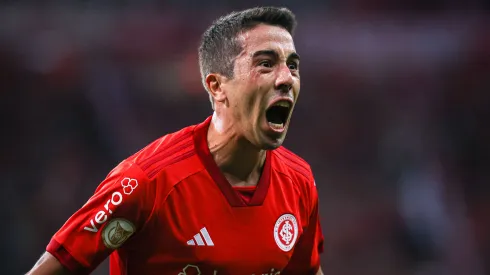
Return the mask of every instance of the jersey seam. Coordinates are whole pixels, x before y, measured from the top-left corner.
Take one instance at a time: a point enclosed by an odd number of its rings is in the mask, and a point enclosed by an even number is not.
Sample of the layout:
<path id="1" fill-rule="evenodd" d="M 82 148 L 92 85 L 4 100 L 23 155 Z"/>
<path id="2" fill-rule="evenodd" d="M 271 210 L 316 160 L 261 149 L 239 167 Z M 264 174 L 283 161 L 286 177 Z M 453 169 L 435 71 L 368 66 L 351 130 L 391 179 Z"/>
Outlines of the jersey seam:
<path id="1" fill-rule="evenodd" d="M 291 180 L 291 181 L 298 189 L 299 190 L 301 190 L 301 188 L 300 184 L 296 183 L 294 179 L 289 175 L 286 173 L 276 169 L 277 168 L 273 168 L 275 171 L 285 176 Z M 302 192 L 300 191 L 300 195 Z"/>
<path id="2" fill-rule="evenodd" d="M 143 225 L 139 230 L 140 232 L 144 230 L 156 211 L 156 202 L 159 195 L 158 188 L 158 187 L 155 183 L 154 186 L 155 184 L 154 190 L 155 188 L 155 196 L 151 212 L 148 216 Z M 151 181 L 149 178 L 139 165 L 133 161 L 131 165 L 135 165 L 142 173 L 145 177 L 145 181 L 147 181 L 147 183 L 151 183 Z"/>
<path id="3" fill-rule="evenodd" d="M 303 194 L 306 194 L 308 197 L 306 201 L 306 205 L 308 206 L 308 221 L 312 214 L 313 212 L 314 203 L 313 200 L 310 188 L 312 188 L 311 186 L 307 186 L 307 191 Z M 301 190 L 301 186 L 298 186 L 301 184 L 296 183 L 291 176 L 286 173 L 275 168 L 273 168 L 275 171 L 285 176 L 291 180 L 295 186 Z M 304 176 L 304 175 L 300 173 L 301 176 L 305 177 L 308 183 L 310 184 L 309 181 L 309 179 Z M 309 222 L 308 222 L 308 226 L 309 226 Z"/>
<path id="4" fill-rule="evenodd" d="M 175 189 L 175 187 L 183 181 L 196 174 L 201 172 L 206 169 L 204 168 L 202 168 L 194 172 L 179 180 L 179 181 L 175 183 L 165 196 L 162 201 L 163 204 L 166 204 L 167 200 L 170 195 Z"/>
<path id="5" fill-rule="evenodd" d="M 278 169 L 273 167 L 273 169 L 277 172 L 282 174 L 286 176 L 292 180 L 294 179 L 289 175 L 289 174 Z M 301 176 L 306 179 L 306 180 L 309 184 L 310 180 L 310 179 L 302 173 L 299 172 L 293 169 L 295 171 Z"/>
<path id="6" fill-rule="evenodd" d="M 285 158 L 286 158 L 291 161 L 296 163 L 299 166 L 305 169 L 305 170 L 309 170 L 310 166 L 308 162 L 288 149 L 284 147 L 279 148 L 281 149 L 275 150 L 275 151 Z"/>
<path id="7" fill-rule="evenodd" d="M 165 163 L 165 160 L 179 154 L 179 152 L 181 152 L 190 147 L 193 145 L 192 140 L 188 139 L 183 140 L 185 141 L 179 143 L 179 144 L 167 149 L 164 152 L 163 150 L 152 156 L 153 157 L 152 159 L 148 158 L 148 160 L 144 165 L 140 165 L 141 169 L 146 172 L 148 170 L 154 165 L 157 165 L 162 162 Z"/>
<path id="8" fill-rule="evenodd" d="M 76 257 L 74 255 L 70 249 L 67 248 L 69 247 L 64 246 L 63 243 L 58 241 L 55 236 L 54 240 L 61 246 L 59 247 L 61 247 L 68 252 L 68 253 L 79 265 L 88 270 L 92 269 L 92 268 L 89 264 L 88 266 L 81 261 Z M 58 248 L 55 253 L 58 255 L 59 255 L 59 248 Z"/>
<path id="9" fill-rule="evenodd" d="M 155 178 L 160 172 L 162 170 L 171 165 L 178 163 L 187 159 L 190 158 L 195 155 L 194 149 L 191 149 L 179 155 L 174 154 L 168 157 L 174 157 L 171 159 L 167 159 L 167 161 L 159 164 L 163 164 L 162 163 L 165 165 L 158 166 L 156 167 L 152 170 L 147 173 L 143 170 L 141 169 L 146 175 L 149 180 L 151 180 Z M 185 149 L 190 148 L 190 146 L 185 148 Z"/>
<path id="10" fill-rule="evenodd" d="M 296 163 L 298 166 L 302 166 L 299 162 L 293 159 L 292 159 L 288 156 L 283 155 L 279 150 L 278 152 L 274 152 L 278 155 L 282 158 L 283 158 L 289 161 L 290 162 Z M 288 166 L 291 169 L 305 177 L 309 182 L 309 177 L 310 176 L 306 175 L 301 171 L 298 171 L 300 170 L 294 168 L 294 166 L 290 165 L 286 162 L 283 163 Z M 312 173 L 311 172 L 311 168 L 307 167 L 300 167 L 303 168 L 306 172 L 306 174 Z"/>
<path id="11" fill-rule="evenodd" d="M 285 163 L 285 165 L 298 174 L 305 178 L 307 183 L 306 190 L 308 197 L 306 204 L 308 205 L 309 212 L 310 216 L 313 211 L 313 207 L 314 205 L 312 201 L 312 188 L 316 188 L 314 183 L 314 179 L 311 170 L 311 166 L 305 161 L 300 158 L 304 163 L 306 167 L 301 167 L 306 170 L 308 176 L 303 173 L 304 172 L 299 171 L 292 166 L 287 163 Z M 298 161 L 291 158 L 292 152 L 283 147 L 284 151 L 289 155 L 285 156 L 281 151 L 278 150 L 273 153 L 275 153 L 279 156 L 297 164 L 301 164 Z M 276 169 L 274 169 L 278 172 L 287 176 L 290 178 L 292 177 L 286 174 L 286 173 Z"/>
<path id="12" fill-rule="evenodd" d="M 157 152 L 156 153 L 146 157 L 141 160 L 139 164 L 135 162 L 140 168 L 142 170 L 144 170 L 142 166 L 146 166 L 148 164 L 144 162 L 149 162 L 151 158 L 153 158 L 169 150 L 181 145 L 186 142 L 186 140 L 190 137 L 192 137 L 192 132 L 188 132 L 181 135 L 178 140 L 174 141 L 173 143 L 169 144 L 163 148 L 162 148 Z M 139 153 L 148 147 L 152 145 L 150 144 L 138 152 Z M 162 139 L 170 135 L 166 135 L 158 139 Z"/>

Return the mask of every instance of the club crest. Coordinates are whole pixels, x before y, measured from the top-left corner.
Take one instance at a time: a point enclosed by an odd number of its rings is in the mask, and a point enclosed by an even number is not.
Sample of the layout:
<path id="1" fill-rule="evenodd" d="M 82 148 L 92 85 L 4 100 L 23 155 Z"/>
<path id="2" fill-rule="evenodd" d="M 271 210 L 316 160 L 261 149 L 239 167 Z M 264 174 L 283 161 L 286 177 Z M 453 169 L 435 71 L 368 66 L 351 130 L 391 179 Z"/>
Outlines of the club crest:
<path id="1" fill-rule="evenodd" d="M 279 217 L 275 224 L 274 231 L 274 238 L 276 243 L 280 249 L 286 252 L 290 251 L 294 246 L 295 243 L 298 236 L 298 226 L 297 221 L 294 215 L 290 214 L 284 214 Z"/>

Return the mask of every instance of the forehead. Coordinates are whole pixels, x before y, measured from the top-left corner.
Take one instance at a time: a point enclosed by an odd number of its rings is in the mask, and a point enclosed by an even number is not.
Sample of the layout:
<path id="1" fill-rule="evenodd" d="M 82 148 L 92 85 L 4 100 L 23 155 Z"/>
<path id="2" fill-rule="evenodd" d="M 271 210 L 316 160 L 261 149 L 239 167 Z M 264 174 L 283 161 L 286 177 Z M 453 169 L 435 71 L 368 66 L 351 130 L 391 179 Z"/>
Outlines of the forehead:
<path id="1" fill-rule="evenodd" d="M 260 24 L 255 27 L 251 29 L 240 34 L 238 38 L 242 40 L 242 48 L 243 50 L 241 54 L 250 57 L 255 52 L 261 50 L 274 50 L 278 52 L 280 56 L 288 56 L 290 53 L 295 52 L 294 42 L 292 37 L 288 31 L 281 27 L 262 24 Z"/>

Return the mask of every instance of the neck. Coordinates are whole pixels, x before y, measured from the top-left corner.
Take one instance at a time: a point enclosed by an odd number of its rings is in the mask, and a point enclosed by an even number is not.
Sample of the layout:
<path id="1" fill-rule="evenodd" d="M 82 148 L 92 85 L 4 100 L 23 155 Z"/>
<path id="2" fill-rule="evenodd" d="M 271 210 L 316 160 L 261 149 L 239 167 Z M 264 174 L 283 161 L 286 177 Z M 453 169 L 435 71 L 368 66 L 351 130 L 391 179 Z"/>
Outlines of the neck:
<path id="1" fill-rule="evenodd" d="M 218 116 L 215 111 L 207 134 L 208 145 L 211 153 L 216 163 L 231 185 L 238 186 L 252 186 L 256 185 L 260 177 L 265 160 L 266 154 L 265 150 L 258 149 L 241 135 L 234 126 L 234 124 Z"/>

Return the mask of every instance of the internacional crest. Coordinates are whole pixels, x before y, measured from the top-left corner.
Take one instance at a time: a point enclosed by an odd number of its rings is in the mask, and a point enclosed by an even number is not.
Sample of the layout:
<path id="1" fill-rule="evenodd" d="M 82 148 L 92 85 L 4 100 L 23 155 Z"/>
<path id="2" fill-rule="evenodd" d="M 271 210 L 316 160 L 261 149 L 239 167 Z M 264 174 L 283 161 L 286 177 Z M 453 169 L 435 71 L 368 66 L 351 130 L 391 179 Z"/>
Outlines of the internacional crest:
<path id="1" fill-rule="evenodd" d="M 274 231 L 274 238 L 276 243 L 280 249 L 286 252 L 290 251 L 294 246 L 295 243 L 298 236 L 298 226 L 297 221 L 294 215 L 290 214 L 284 214 L 279 217 L 275 224 Z"/>

